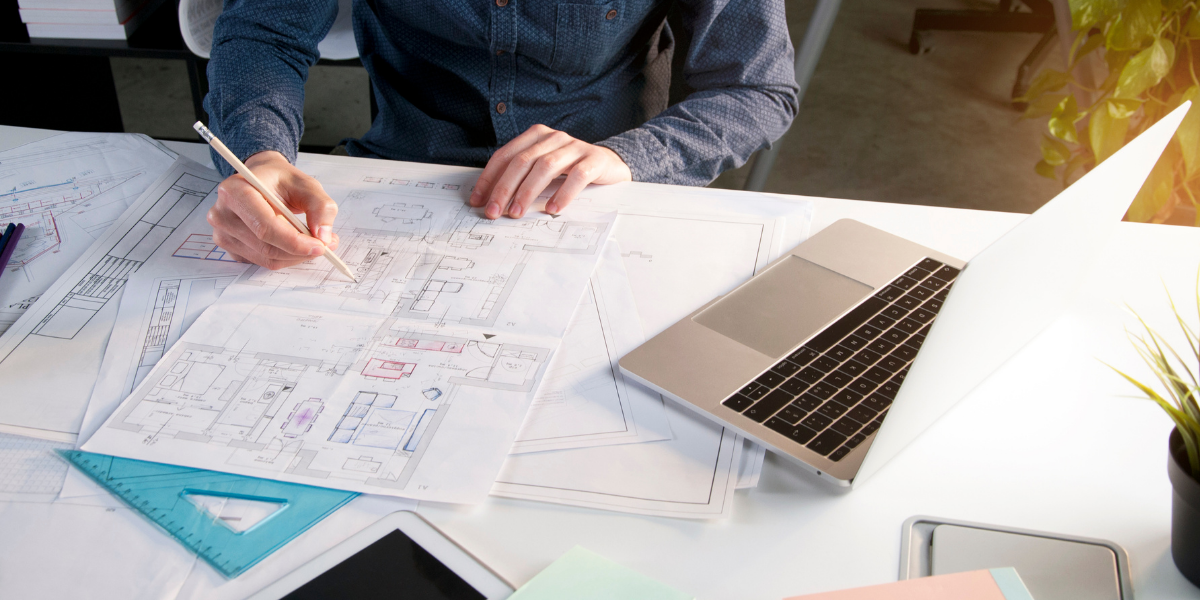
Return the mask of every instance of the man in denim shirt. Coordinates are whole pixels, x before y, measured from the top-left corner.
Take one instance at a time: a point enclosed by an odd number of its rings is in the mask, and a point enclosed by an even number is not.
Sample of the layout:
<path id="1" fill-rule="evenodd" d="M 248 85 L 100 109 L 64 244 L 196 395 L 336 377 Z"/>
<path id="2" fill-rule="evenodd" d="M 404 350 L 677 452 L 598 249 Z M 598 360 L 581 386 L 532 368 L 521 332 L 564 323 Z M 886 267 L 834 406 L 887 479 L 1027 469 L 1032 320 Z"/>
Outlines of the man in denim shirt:
<path id="1" fill-rule="evenodd" d="M 353 21 L 360 56 L 373 84 L 379 112 L 366 136 L 346 143 L 349 155 L 486 167 L 469 200 L 489 218 L 520 218 L 553 179 L 567 176 L 545 207 L 547 212 L 558 213 L 588 184 L 610 184 L 629 180 L 704 186 L 724 170 L 738 166 L 785 132 L 797 112 L 797 90 L 782 0 L 680 0 L 684 26 L 692 36 L 682 75 L 694 92 L 671 108 L 666 106 L 674 41 L 664 19 L 672 0 L 426 0 L 354 0 Z M 211 91 L 204 101 L 212 130 L 297 212 L 304 212 L 316 239 L 296 233 L 225 161 L 213 156 L 226 178 L 208 216 L 216 242 L 236 257 L 275 269 L 305 261 L 338 245 L 332 226 L 337 207 L 317 182 L 292 166 L 303 130 L 304 80 L 319 56 L 317 47 L 336 19 L 337 0 L 228 0 L 216 24 L 208 73 Z"/>

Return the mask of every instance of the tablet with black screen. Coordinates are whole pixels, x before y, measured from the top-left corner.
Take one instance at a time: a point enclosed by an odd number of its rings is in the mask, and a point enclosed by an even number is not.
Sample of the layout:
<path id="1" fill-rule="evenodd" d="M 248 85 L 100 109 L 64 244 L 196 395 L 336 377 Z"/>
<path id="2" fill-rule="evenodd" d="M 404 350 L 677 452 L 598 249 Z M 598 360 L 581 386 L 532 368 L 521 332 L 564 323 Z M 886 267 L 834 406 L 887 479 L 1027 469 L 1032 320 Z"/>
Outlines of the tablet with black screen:
<path id="1" fill-rule="evenodd" d="M 514 592 L 510 585 L 418 515 L 408 510 L 391 514 L 286 576 L 252 597 L 253 600 L 309 600 L 335 598 L 346 600 L 404 599 L 409 600 L 503 600 Z"/>

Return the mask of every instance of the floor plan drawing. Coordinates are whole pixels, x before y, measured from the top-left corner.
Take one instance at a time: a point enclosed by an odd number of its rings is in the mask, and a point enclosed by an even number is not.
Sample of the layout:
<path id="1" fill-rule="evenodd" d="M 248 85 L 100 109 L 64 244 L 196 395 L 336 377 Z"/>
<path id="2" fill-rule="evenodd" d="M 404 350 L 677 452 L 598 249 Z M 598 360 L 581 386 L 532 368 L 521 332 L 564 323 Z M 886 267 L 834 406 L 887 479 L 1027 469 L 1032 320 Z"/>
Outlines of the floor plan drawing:
<path id="1" fill-rule="evenodd" d="M 0 227 L 21 222 L 26 228 L 5 270 L 6 283 L 0 291 L 0 334 L 4 333 L 61 274 L 83 253 L 174 160 L 174 154 L 145 136 L 126 134 L 68 133 L 56 135 L 0 153 Z"/>
<path id="2" fill-rule="evenodd" d="M 116 316 L 118 302 L 125 283 L 199 207 L 220 180 L 216 173 L 195 165 L 196 172 L 191 172 L 180 162 L 159 177 L 78 259 L 0 338 L 0 380 L 12 382 L 5 397 L 0 399 L 0 428 L 12 433 L 69 441 L 76 435 Z M 55 380 L 55 386 L 44 386 L 38 382 Z M 57 361 L 46 361 L 47 356 L 55 356 Z M 22 398 L 10 402 L 6 398 Z"/>
<path id="3" fill-rule="evenodd" d="M 104 421 L 84 445 L 91 451 L 378 494 L 452 502 L 477 502 L 486 496 L 601 254 L 616 217 L 612 211 L 571 210 L 562 216 L 538 215 L 519 221 L 489 222 L 463 201 L 469 185 L 462 170 L 436 167 L 454 177 L 379 174 L 373 182 L 353 169 L 301 163 L 338 203 L 339 253 L 359 279 L 351 282 L 321 258 L 277 271 L 211 259 L 221 251 L 185 225 L 156 256 L 154 265 L 208 265 L 226 275 L 239 268 L 232 280 L 211 280 L 225 290 L 162 356 L 127 397 L 97 410 Z M 139 314 L 145 314 L 150 291 L 142 287 Z M 190 280 L 190 297 L 196 297 L 200 279 Z M 430 185 L 397 185 L 397 178 Z"/>
<path id="4" fill-rule="evenodd" d="M 109 438 L 108 429 L 134 434 L 145 455 L 220 458 L 220 470 L 299 481 L 336 480 L 338 487 L 386 494 L 405 490 L 449 414 L 457 410 L 457 398 L 468 394 L 525 406 L 549 359 L 551 348 L 489 341 L 481 335 L 449 336 L 403 325 L 392 318 L 334 316 L 259 305 L 245 314 L 218 310 L 205 313 L 193 328 L 221 331 L 226 337 L 219 346 L 185 341 L 175 345 L 87 445 Z M 236 329 L 209 327 L 205 320 L 226 322 L 240 316 Z M 330 331 L 339 333 L 333 345 L 328 344 Z"/>

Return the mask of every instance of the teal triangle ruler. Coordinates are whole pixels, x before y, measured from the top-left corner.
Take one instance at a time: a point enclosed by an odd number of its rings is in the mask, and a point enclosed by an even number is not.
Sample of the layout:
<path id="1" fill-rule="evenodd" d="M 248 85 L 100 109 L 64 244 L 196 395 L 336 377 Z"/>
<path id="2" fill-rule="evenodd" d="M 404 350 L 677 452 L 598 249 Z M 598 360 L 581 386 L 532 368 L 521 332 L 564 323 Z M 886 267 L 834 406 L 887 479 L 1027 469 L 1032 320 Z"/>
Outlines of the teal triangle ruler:
<path id="1" fill-rule="evenodd" d="M 59 450 L 60 455 L 103 487 L 148 518 L 228 578 L 236 577 L 268 556 L 354 498 L 358 493 L 102 455 L 76 450 Z M 237 531 L 203 509 L 196 498 L 223 498 L 276 505 L 274 512 L 243 531 Z"/>

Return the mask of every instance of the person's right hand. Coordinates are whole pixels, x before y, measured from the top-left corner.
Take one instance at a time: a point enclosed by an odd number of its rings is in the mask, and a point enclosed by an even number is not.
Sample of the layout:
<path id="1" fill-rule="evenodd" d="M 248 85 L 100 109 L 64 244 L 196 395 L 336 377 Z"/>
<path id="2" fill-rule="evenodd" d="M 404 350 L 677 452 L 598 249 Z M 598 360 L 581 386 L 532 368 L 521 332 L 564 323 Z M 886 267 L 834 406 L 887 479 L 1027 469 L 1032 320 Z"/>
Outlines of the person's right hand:
<path id="1" fill-rule="evenodd" d="M 337 205 L 325 192 L 319 182 L 296 168 L 280 152 L 264 151 L 253 155 L 244 162 L 268 189 L 273 189 L 292 212 L 304 214 L 309 228 L 315 237 L 302 234 L 293 227 L 282 214 L 278 213 L 246 179 L 235 173 L 217 187 L 217 200 L 206 216 L 213 228 L 213 241 L 236 260 L 253 263 L 274 270 L 294 265 L 322 255 L 326 248 L 333 250 L 338 247 L 338 235 L 333 232 L 332 225 L 337 212 Z"/>

